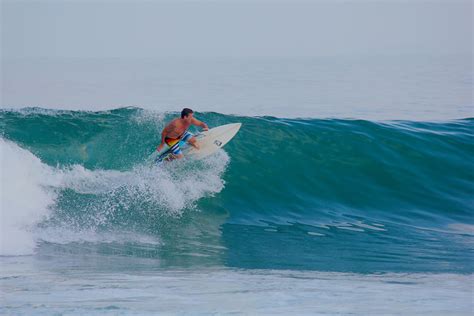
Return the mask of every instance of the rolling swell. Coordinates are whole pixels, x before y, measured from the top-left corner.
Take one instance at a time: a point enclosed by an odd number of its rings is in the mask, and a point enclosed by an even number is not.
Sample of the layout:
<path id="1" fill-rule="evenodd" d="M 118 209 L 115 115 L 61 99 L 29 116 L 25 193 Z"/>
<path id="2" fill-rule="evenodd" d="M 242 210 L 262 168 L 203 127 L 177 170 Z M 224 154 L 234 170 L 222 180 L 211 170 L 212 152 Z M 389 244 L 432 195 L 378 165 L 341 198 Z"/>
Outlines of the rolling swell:
<path id="1" fill-rule="evenodd" d="M 178 162 L 163 169 L 147 167 L 145 161 L 159 141 L 159 131 L 173 115 L 157 113 L 135 108 L 125 108 L 103 112 L 58 111 L 37 109 L 17 111 L 1 110 L 1 134 L 15 156 L 21 150 L 27 150 L 40 159 L 47 171 L 40 185 L 56 195 L 48 205 L 47 217 L 29 224 L 39 243 L 39 253 L 80 252 L 117 253 L 132 256 L 159 258 L 163 265 L 213 264 L 251 268 L 286 268 L 365 272 L 380 271 L 453 271 L 471 273 L 473 228 L 474 164 L 474 119 L 468 119 L 437 123 L 396 121 L 374 122 L 359 120 L 284 119 L 269 117 L 242 117 L 200 112 L 197 116 L 212 126 L 241 121 L 244 125 L 236 138 L 226 146 L 225 151 L 203 162 Z M 43 181 L 45 177 L 55 177 L 55 181 Z M 28 161 L 36 159 L 22 154 Z"/>

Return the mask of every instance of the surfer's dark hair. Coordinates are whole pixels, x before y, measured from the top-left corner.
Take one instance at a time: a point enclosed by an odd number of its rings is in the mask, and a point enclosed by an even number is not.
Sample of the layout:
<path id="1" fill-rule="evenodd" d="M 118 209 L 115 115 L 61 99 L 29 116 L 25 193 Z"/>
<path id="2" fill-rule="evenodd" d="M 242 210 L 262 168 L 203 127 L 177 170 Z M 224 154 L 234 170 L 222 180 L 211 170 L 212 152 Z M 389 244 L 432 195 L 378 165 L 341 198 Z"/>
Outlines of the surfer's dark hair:
<path id="1" fill-rule="evenodd" d="M 184 108 L 181 112 L 181 118 L 185 118 L 186 117 L 190 114 L 194 113 L 192 109 L 188 108 Z"/>

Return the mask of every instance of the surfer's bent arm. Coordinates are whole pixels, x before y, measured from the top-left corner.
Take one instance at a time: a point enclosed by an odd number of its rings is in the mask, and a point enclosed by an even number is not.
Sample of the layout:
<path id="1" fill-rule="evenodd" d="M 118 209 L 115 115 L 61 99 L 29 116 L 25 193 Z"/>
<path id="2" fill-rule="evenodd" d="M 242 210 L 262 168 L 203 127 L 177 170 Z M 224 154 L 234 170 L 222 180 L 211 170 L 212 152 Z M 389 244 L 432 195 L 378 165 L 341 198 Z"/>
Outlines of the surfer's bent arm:
<path id="1" fill-rule="evenodd" d="M 205 123 L 194 118 L 193 117 L 192 123 L 193 125 L 201 127 L 204 131 L 205 131 L 209 130 L 208 126 Z"/>
<path id="2" fill-rule="evenodd" d="M 169 132 L 168 129 L 169 131 L 169 126 L 168 126 L 164 128 L 161 134 L 161 142 L 159 146 L 157 147 L 157 151 L 160 151 L 163 146 L 165 143 L 165 139 Z"/>

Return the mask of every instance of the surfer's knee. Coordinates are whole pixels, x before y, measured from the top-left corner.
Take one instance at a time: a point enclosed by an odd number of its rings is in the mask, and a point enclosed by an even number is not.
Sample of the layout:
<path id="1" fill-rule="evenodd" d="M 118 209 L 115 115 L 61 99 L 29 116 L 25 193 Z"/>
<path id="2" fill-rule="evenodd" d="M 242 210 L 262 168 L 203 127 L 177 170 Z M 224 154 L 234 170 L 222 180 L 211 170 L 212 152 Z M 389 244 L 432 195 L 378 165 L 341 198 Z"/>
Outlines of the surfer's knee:
<path id="1" fill-rule="evenodd" d="M 199 149 L 199 145 L 197 143 L 196 137 L 191 137 L 188 141 L 189 144 L 198 149 Z"/>

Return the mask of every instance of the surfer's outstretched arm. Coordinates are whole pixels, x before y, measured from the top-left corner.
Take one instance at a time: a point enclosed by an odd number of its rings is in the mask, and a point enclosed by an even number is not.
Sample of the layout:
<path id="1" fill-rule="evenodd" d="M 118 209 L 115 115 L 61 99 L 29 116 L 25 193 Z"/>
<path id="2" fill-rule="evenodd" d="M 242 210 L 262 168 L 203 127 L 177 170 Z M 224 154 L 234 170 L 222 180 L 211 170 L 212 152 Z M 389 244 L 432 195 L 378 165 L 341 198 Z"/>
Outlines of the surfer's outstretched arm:
<path id="1" fill-rule="evenodd" d="M 208 126 L 205 123 L 194 118 L 192 120 L 192 124 L 196 126 L 199 126 L 200 127 L 205 131 L 209 130 Z"/>

